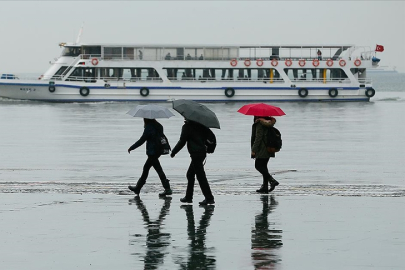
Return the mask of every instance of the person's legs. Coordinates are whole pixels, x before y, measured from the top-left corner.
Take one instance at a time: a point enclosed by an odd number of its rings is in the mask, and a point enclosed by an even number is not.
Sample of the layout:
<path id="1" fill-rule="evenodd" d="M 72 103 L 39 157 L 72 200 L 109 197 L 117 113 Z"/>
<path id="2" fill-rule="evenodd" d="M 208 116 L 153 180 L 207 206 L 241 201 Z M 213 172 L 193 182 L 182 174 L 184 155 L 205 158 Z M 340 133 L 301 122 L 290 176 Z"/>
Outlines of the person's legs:
<path id="1" fill-rule="evenodd" d="M 128 188 L 136 194 L 139 194 L 141 189 L 146 182 L 147 176 L 148 178 L 149 171 L 152 166 L 154 159 L 154 157 L 152 156 L 148 156 L 148 158 L 145 163 L 143 167 L 143 171 L 135 187 L 133 186 L 128 186 Z"/>
<path id="2" fill-rule="evenodd" d="M 213 204 L 214 199 L 206 176 L 203 163 L 205 158 L 204 156 L 200 157 L 196 157 L 192 157 L 192 161 L 197 179 L 199 183 L 202 192 L 205 197 L 205 201 L 209 201 Z"/>
<path id="3" fill-rule="evenodd" d="M 191 160 L 188 170 L 186 174 L 187 182 L 188 180 L 187 185 L 186 194 L 182 202 L 188 202 L 192 201 L 193 197 L 194 188 L 195 180 L 195 172 L 193 162 L 193 160 Z"/>
<path id="4" fill-rule="evenodd" d="M 262 175 L 263 179 L 262 181 L 263 183 L 261 187 L 257 192 L 268 192 L 268 181 L 270 181 L 271 177 L 268 170 L 267 166 L 269 161 L 269 158 L 257 158 L 255 161 L 255 166 L 256 170 L 260 172 Z"/>
<path id="5" fill-rule="evenodd" d="M 153 167 L 157 173 L 165 190 L 165 191 L 159 194 L 159 196 L 164 196 L 173 194 L 172 193 L 172 191 L 170 187 L 169 180 L 167 179 L 165 174 L 161 166 L 159 159 L 160 156 L 150 156 L 154 158 L 151 159 L 151 163 Z"/>

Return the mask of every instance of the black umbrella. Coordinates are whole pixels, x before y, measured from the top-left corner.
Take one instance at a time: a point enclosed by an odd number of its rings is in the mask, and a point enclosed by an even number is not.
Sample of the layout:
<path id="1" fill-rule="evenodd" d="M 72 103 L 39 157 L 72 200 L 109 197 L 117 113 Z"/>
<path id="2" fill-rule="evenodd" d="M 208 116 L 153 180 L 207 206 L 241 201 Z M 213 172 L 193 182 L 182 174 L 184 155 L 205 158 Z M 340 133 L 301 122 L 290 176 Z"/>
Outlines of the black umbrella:
<path id="1" fill-rule="evenodd" d="M 213 112 L 205 106 L 194 101 L 190 100 L 185 100 L 179 99 L 181 100 L 173 100 L 173 109 L 180 113 L 185 119 L 199 123 L 209 128 L 216 128 L 220 129 L 220 125 L 217 117 L 214 112 Z"/>

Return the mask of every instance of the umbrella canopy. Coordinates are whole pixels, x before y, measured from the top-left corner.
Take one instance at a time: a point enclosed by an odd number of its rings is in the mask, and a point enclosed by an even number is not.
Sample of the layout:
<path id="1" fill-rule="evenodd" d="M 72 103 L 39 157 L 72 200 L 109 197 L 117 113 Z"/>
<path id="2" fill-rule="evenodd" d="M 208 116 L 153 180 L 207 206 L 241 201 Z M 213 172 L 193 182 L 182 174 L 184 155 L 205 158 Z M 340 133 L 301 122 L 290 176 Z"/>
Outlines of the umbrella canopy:
<path id="1" fill-rule="evenodd" d="M 151 119 L 162 118 L 169 118 L 173 116 L 174 116 L 174 114 L 166 108 L 161 106 L 155 105 L 137 105 L 135 107 L 126 113 L 134 117 L 138 117 Z"/>
<path id="2" fill-rule="evenodd" d="M 278 107 L 262 103 L 256 103 L 254 104 L 250 104 L 242 106 L 238 111 L 238 112 L 246 115 L 261 116 L 265 117 L 268 116 L 281 116 L 286 114 Z"/>
<path id="3" fill-rule="evenodd" d="M 180 113 L 185 119 L 199 123 L 209 128 L 216 128 L 220 129 L 219 121 L 217 117 L 214 112 L 213 112 L 205 106 L 194 101 L 190 100 L 185 100 L 182 99 L 178 100 L 173 100 L 173 109 Z"/>

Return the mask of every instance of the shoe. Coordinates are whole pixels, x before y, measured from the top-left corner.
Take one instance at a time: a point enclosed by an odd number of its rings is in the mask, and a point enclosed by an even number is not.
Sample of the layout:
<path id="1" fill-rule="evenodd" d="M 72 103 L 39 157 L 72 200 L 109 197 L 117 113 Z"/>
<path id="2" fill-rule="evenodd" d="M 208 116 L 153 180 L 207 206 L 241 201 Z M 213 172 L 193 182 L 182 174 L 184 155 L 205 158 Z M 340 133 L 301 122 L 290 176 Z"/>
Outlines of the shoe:
<path id="1" fill-rule="evenodd" d="M 172 190 L 170 189 L 165 189 L 163 192 L 159 193 L 159 197 L 165 197 L 167 195 L 172 195 Z"/>
<path id="2" fill-rule="evenodd" d="M 269 192 L 273 191 L 275 188 L 275 187 L 279 185 L 279 182 L 277 181 L 273 178 L 272 179 L 268 181 L 270 182 L 270 187 Z"/>
<path id="3" fill-rule="evenodd" d="M 139 195 L 140 191 L 139 187 L 138 189 L 137 186 L 128 186 L 128 189 L 132 191 L 137 195 Z"/>
<path id="4" fill-rule="evenodd" d="M 263 185 L 259 188 L 261 189 L 256 190 L 257 193 L 266 194 L 268 194 L 269 190 L 268 191 L 268 187 L 266 187 Z"/>
<path id="5" fill-rule="evenodd" d="M 180 201 L 180 202 L 185 203 L 192 203 L 193 202 L 192 199 L 191 199 L 184 197 L 185 198 L 181 198 Z"/>
<path id="6" fill-rule="evenodd" d="M 199 202 L 199 205 L 204 205 L 215 204 L 215 201 L 212 199 L 209 200 L 205 199 L 203 201 Z"/>

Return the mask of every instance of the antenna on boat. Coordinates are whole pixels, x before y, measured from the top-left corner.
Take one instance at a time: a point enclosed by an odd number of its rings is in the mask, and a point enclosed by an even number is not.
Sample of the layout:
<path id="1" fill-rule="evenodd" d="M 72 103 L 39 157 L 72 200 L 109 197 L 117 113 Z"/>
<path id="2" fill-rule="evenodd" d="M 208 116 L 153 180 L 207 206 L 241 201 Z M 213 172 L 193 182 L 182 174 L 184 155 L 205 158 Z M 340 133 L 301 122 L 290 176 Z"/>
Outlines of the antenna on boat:
<path id="1" fill-rule="evenodd" d="M 84 22 L 83 21 L 81 28 L 80 28 L 78 36 L 76 40 L 75 44 L 77 44 L 81 41 L 80 40 L 83 30 L 84 26 Z"/>

